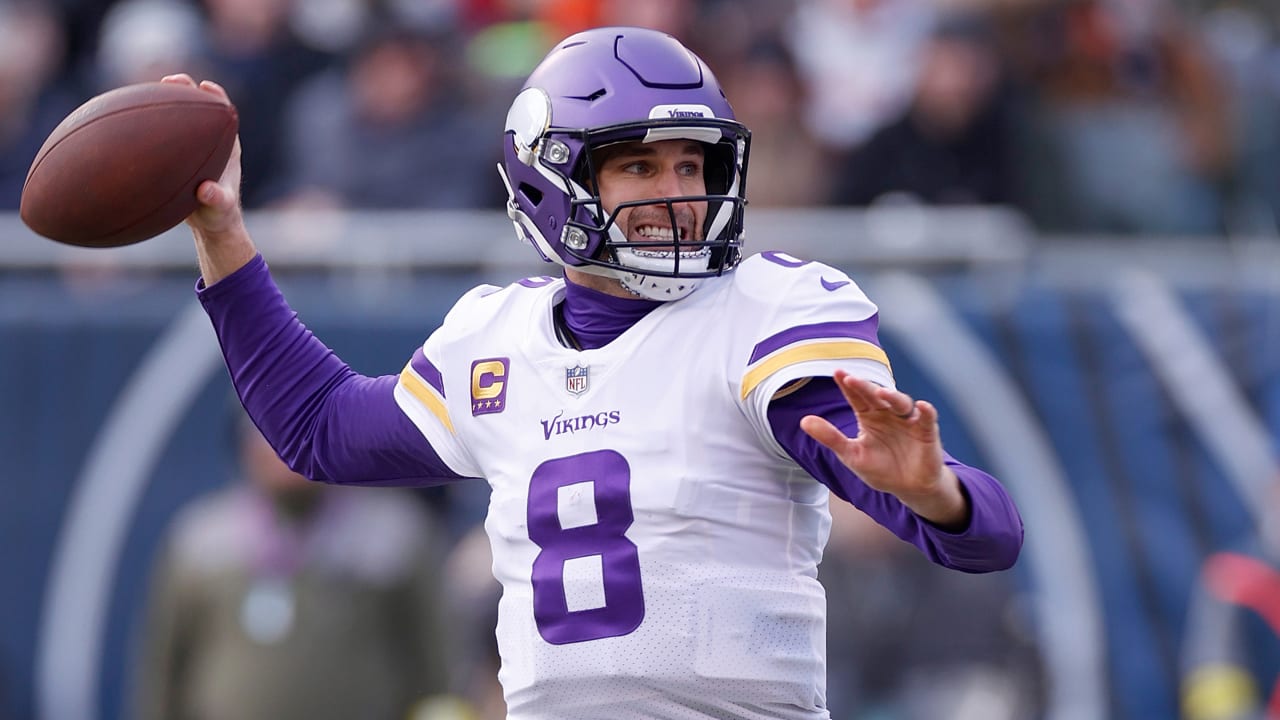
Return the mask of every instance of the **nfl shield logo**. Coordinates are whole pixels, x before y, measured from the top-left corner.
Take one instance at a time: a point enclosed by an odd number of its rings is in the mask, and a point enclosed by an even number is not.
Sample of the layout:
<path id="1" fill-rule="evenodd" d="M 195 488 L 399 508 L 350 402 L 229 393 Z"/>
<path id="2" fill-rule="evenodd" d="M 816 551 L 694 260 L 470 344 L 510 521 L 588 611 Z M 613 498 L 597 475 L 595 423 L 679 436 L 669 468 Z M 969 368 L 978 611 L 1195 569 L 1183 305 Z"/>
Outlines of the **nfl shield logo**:
<path id="1" fill-rule="evenodd" d="M 589 367 L 584 367 L 579 365 L 565 370 L 565 386 L 567 391 L 575 396 L 580 395 L 588 389 L 589 385 Z"/>

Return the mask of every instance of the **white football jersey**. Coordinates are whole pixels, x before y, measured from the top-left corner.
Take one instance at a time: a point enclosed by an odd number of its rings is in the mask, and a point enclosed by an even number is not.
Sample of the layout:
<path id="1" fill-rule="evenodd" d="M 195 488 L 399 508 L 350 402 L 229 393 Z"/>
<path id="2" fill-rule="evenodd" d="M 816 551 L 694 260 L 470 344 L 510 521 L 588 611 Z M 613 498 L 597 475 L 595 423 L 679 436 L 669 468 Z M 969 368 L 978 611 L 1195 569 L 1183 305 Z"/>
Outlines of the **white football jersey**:
<path id="1" fill-rule="evenodd" d="M 492 546 L 494 573 L 502 586 L 497 635 L 502 662 L 500 676 L 511 719 L 828 718 L 825 696 L 825 595 L 815 576 L 830 525 L 827 489 L 796 466 L 772 437 L 765 412 L 770 398 L 789 381 L 843 369 L 891 387 L 888 359 L 874 341 L 876 308 L 843 272 L 775 252 L 747 258 L 732 274 L 710 279 L 686 299 L 660 306 L 602 349 L 576 351 L 557 341 L 551 312 L 564 293 L 564 280 L 538 277 L 500 288 L 483 286 L 464 296 L 404 370 L 395 394 L 401 407 L 456 473 L 486 478 L 493 489 L 485 526 Z"/>

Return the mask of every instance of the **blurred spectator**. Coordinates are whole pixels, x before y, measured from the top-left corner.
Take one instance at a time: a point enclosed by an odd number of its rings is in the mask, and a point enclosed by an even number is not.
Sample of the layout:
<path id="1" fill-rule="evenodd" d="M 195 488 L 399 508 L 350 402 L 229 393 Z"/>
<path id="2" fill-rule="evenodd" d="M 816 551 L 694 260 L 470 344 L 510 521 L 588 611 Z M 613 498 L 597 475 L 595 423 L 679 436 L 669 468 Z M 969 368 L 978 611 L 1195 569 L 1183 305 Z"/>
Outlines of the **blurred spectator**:
<path id="1" fill-rule="evenodd" d="M 685 0 L 682 4 L 690 8 L 686 31 L 689 37 L 686 43 L 720 74 L 730 73 L 740 64 L 747 62 L 750 56 L 759 54 L 761 47 L 781 44 L 787 51 L 788 62 L 806 90 L 801 99 L 802 105 L 794 110 L 798 119 L 806 123 L 811 100 L 807 91 L 811 79 L 808 73 L 801 70 L 788 34 L 793 28 L 798 3 L 808 0 Z M 805 127 L 805 133 L 815 136 L 811 128 Z M 736 106 L 743 98 L 731 97 Z M 613 0 L 621 4 L 625 0 Z"/>
<path id="2" fill-rule="evenodd" d="M 147 615 L 135 718 L 202 718 L 206 720 L 404 718 L 418 701 L 444 691 L 448 646 L 437 616 L 439 564 L 431 526 L 414 496 L 383 489 L 373 492 L 311 483 L 290 471 L 245 418 L 240 429 L 240 457 L 246 481 L 192 503 L 179 514 L 153 576 L 151 601 Z"/>
<path id="3" fill-rule="evenodd" d="M 37 1 L 0 1 L 0 211 L 17 210 L 28 170 L 48 134 L 80 103 L 79 91 L 66 85 L 57 78 L 65 59 L 65 38 L 58 18 L 48 3 Z"/>
<path id="4" fill-rule="evenodd" d="M 832 533 L 818 573 L 828 595 L 828 703 L 834 720 L 1022 720 L 1042 716 L 1044 691 L 1038 652 L 1030 635 L 1030 624 L 1011 586 L 1009 574 L 976 575 L 948 572 L 938 567 L 848 503 L 832 501 Z"/>
<path id="5" fill-rule="evenodd" d="M 799 0 L 787 40 L 811 91 L 805 115 L 809 128 L 819 140 L 833 149 L 847 149 L 862 143 L 884 124 L 899 116 L 908 104 L 919 71 L 921 50 L 933 27 L 935 8 L 934 0 Z"/>
<path id="6" fill-rule="evenodd" d="M 559 39 L 553 18 L 546 17 L 542 11 L 545 4 L 542 0 L 486 0 L 469 4 L 477 6 L 467 13 L 469 19 L 475 26 L 466 44 L 465 54 L 468 67 L 477 75 L 495 86 L 495 91 L 509 98 L 515 94 L 523 80 Z"/>
<path id="7" fill-rule="evenodd" d="M 200 78 L 205 69 L 196 62 L 204 42 L 204 23 L 195 8 L 180 0 L 125 0 L 112 6 L 103 18 L 98 46 L 97 62 L 91 73 L 95 94 L 128 84 L 157 81 L 166 74 L 189 72 Z"/>
<path id="8" fill-rule="evenodd" d="M 600 13 L 601 0 L 534 0 L 534 11 L 538 17 L 552 28 L 552 40 L 569 36 L 578 32 L 610 23 L 602 21 Z M 668 0 L 650 0 L 650 3 L 633 3 L 664 5 Z"/>
<path id="9" fill-rule="evenodd" d="M 308 77 L 330 64 L 331 59 L 325 54 L 305 45 L 294 35 L 288 22 L 295 0 L 202 0 L 208 19 L 202 62 L 207 71 L 206 77 L 220 83 L 236 101 L 240 124 L 239 130 L 243 151 L 242 197 L 246 207 L 260 207 L 271 200 L 273 189 L 267 185 L 270 175 L 283 159 L 284 115 L 286 104 L 296 88 Z M 203 78 L 199 71 L 191 71 L 194 77 Z"/>
<path id="10" fill-rule="evenodd" d="M 652 28 L 674 35 L 698 50 L 707 38 L 694 31 L 698 14 L 699 0 L 647 0 L 641 3 L 630 0 L 464 0 L 461 14 L 465 27 L 472 29 L 466 48 L 467 62 L 477 76 L 486 80 L 494 95 L 492 112 L 504 115 L 510 100 L 529 73 L 551 48 L 552 43 L 575 32 L 596 26 L 634 26 Z"/>
<path id="11" fill-rule="evenodd" d="M 1009 98 L 1003 87 L 1001 61 L 983 21 L 973 17 L 955 17 L 941 23 L 922 51 L 922 69 L 906 114 L 877 132 L 864 144 L 846 155 L 834 181 L 833 201 L 838 204 L 867 205 L 883 195 L 902 192 L 928 204 L 1003 204 L 1013 200 L 1012 136 L 1015 132 Z"/>
<path id="12" fill-rule="evenodd" d="M 699 41 L 692 31 L 697 17 L 697 0 L 650 0 L 646 2 L 634 2 L 634 0 L 599 0 L 600 25 L 632 26 L 650 28 L 670 34 L 687 43 Z"/>
<path id="13" fill-rule="evenodd" d="M 1232 133 L 1235 138 L 1235 166 L 1228 192 L 1228 205 L 1225 224 L 1229 233 L 1235 235 L 1275 235 L 1280 233 L 1280 45 L 1276 38 L 1277 26 L 1264 15 L 1262 8 L 1224 2 L 1208 11 L 1199 22 L 1201 34 L 1226 79 L 1232 113 Z"/>
<path id="14" fill-rule="evenodd" d="M 288 193 L 288 202 L 327 206 L 374 208 L 470 208 L 488 206 L 501 196 L 501 184 L 494 169 L 500 148 L 501 125 L 492 119 L 478 120 L 456 90 L 457 82 L 446 73 L 452 53 L 446 39 L 403 28 L 390 27 L 374 32 L 344 69 L 323 73 L 305 84 L 288 104 L 286 132 L 288 148 L 282 185 Z"/>
<path id="15" fill-rule="evenodd" d="M 478 720 L 506 720 L 506 707 L 502 689 L 497 679 L 500 661 L 495 635 L 501 586 L 493 576 L 491 546 L 483 525 L 477 524 L 463 534 L 446 559 L 444 574 L 445 601 L 458 643 L 459 653 L 451 662 L 451 678 L 454 694 L 466 701 Z"/>
<path id="16" fill-rule="evenodd" d="M 1040 164 L 1033 179 L 1036 215 L 1041 225 L 1054 230 L 1164 234 L 1220 232 L 1222 210 L 1220 185 L 1229 169 L 1231 154 L 1226 98 L 1223 83 L 1199 41 L 1183 25 L 1176 8 L 1166 0 L 1058 0 L 1043 22 L 1056 33 L 1039 45 L 1038 71 L 1033 77 L 1043 104 L 1037 124 L 1042 141 L 1050 144 L 1056 164 Z"/>
<path id="17" fill-rule="evenodd" d="M 763 41 L 749 50 L 744 60 L 729 66 L 728 75 L 721 79 L 727 95 L 732 98 L 735 116 L 752 130 L 750 153 L 751 171 L 748 180 L 748 195 L 752 207 L 799 207 L 820 205 L 826 200 L 829 173 L 829 155 L 810 134 L 800 118 L 806 94 L 789 52 L 782 43 Z"/>
<path id="18" fill-rule="evenodd" d="M 282 3 L 277 0 L 271 0 L 266 4 L 274 6 L 286 5 L 289 11 L 288 24 L 293 34 L 305 45 L 336 56 L 351 53 L 375 21 L 375 0 L 286 0 Z M 419 7 L 438 4 L 432 0 L 420 0 Z"/>

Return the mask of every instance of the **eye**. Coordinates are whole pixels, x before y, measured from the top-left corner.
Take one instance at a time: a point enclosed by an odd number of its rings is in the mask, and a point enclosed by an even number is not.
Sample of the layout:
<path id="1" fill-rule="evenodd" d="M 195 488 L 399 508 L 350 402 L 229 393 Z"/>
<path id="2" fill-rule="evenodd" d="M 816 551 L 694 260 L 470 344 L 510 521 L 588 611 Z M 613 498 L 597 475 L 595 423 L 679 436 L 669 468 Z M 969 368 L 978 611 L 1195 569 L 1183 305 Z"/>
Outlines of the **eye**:
<path id="1" fill-rule="evenodd" d="M 701 175 L 702 171 L 701 163 L 695 162 L 686 162 L 679 165 L 677 169 L 680 174 L 687 177 L 696 177 Z"/>

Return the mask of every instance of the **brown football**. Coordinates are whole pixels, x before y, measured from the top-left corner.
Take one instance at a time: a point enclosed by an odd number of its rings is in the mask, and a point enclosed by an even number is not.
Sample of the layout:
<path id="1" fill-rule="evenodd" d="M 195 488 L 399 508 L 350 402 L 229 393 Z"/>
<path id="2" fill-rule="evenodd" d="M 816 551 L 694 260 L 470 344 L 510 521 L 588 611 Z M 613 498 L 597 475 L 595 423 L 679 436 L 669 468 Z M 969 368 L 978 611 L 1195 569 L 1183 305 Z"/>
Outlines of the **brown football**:
<path id="1" fill-rule="evenodd" d="M 76 246 L 113 247 L 135 243 L 156 236 L 180 223 L 199 206 L 194 191 L 205 180 L 217 180 L 228 162 L 239 126 L 235 108 L 218 97 L 189 85 L 156 82 L 125 86 L 94 97 L 73 112 L 54 129 L 37 154 L 27 175 L 20 202 L 20 217 L 34 232 L 51 239 Z"/>

